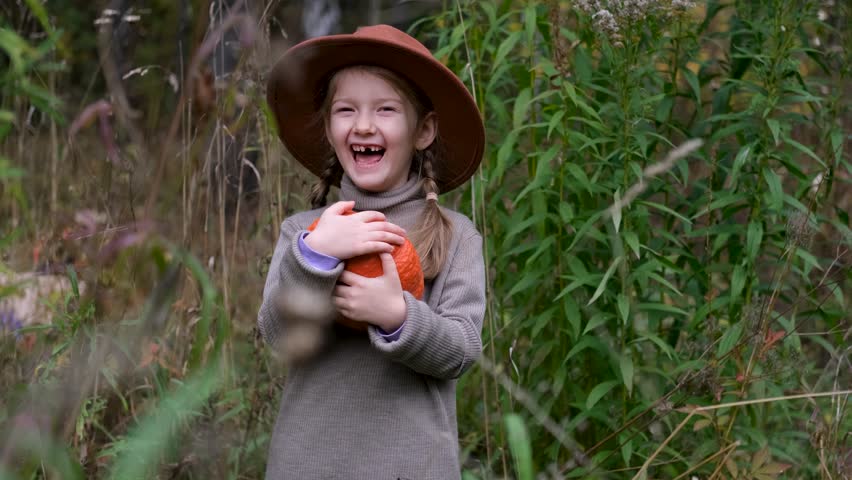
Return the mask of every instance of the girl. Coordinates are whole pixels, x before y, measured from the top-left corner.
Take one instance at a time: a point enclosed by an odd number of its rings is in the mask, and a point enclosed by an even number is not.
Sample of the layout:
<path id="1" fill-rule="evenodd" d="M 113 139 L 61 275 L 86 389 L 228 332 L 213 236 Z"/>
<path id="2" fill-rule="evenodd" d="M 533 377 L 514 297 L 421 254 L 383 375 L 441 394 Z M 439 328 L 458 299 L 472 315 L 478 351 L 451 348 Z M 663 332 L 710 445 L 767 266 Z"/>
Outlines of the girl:
<path id="1" fill-rule="evenodd" d="M 460 479 L 454 381 L 472 365 L 481 353 L 481 329 L 485 308 L 484 266 L 479 232 L 464 215 L 439 207 L 437 194 L 457 187 L 471 176 L 482 159 L 484 128 L 475 104 L 462 82 L 415 39 L 387 25 L 361 28 L 354 34 L 314 38 L 290 48 L 269 74 L 268 103 L 277 121 L 279 136 L 295 158 L 320 178 L 312 193 L 313 210 L 294 215 L 283 222 L 268 275 L 258 319 L 260 332 L 273 346 L 296 320 L 275 308 L 279 297 L 292 299 L 308 290 L 331 304 L 342 315 L 366 325 L 366 332 L 335 325 L 320 353 L 290 367 L 270 445 L 266 475 L 267 479 Z M 408 235 L 421 258 L 426 284 L 422 302 L 403 290 L 390 251 Z M 381 254 L 384 275 L 371 279 L 344 271 L 344 260 L 367 253 Z M 323 209 L 330 186 L 339 184 L 341 201 Z M 312 232 L 305 230 L 318 216 L 321 220 Z"/>

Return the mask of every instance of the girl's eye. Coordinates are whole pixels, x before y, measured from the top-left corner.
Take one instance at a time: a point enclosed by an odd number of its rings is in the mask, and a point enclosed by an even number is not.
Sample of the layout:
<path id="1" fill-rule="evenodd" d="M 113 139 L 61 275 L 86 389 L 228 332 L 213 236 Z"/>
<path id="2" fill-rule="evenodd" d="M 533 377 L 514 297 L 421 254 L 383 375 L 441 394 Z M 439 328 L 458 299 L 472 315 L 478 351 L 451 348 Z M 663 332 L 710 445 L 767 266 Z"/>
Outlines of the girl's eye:
<path id="1" fill-rule="evenodd" d="M 396 110 L 396 108 L 391 106 L 383 106 L 378 110 L 385 112 L 395 112 Z"/>
<path id="2" fill-rule="evenodd" d="M 335 109 L 334 108 L 334 113 L 341 113 L 350 112 L 354 111 L 353 108 L 349 107 L 339 107 Z"/>

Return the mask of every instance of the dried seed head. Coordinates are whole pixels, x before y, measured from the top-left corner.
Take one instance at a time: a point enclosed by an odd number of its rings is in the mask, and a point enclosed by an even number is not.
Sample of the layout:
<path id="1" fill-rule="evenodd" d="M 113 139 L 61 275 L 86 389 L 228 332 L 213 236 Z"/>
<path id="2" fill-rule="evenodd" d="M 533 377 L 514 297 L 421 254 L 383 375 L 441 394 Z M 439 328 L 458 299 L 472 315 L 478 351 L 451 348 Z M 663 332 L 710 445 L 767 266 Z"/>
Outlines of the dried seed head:
<path id="1" fill-rule="evenodd" d="M 745 323 L 746 332 L 747 331 L 757 335 L 758 330 L 760 329 L 766 308 L 765 299 L 759 295 L 755 295 L 750 303 L 743 309 L 743 319 Z"/>
<path id="2" fill-rule="evenodd" d="M 789 244 L 799 246 L 807 246 L 816 231 L 816 222 L 810 212 L 805 213 L 796 211 L 789 215 L 785 230 Z"/>

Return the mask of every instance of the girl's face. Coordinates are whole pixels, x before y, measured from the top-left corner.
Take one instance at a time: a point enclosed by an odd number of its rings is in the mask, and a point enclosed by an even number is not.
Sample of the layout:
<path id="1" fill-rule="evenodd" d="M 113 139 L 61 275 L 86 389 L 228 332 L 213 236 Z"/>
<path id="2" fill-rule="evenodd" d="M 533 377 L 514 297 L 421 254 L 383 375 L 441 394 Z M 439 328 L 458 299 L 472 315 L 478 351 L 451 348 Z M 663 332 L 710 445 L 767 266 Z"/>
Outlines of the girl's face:
<path id="1" fill-rule="evenodd" d="M 413 104 L 396 90 L 391 83 L 373 73 L 356 69 L 342 70 L 334 79 L 335 85 L 326 128 L 328 138 L 345 172 L 357 187 L 370 192 L 384 192 L 400 187 L 407 181 L 415 149 L 424 149 L 432 143 L 436 134 L 436 120 L 433 112 L 418 120 Z"/>

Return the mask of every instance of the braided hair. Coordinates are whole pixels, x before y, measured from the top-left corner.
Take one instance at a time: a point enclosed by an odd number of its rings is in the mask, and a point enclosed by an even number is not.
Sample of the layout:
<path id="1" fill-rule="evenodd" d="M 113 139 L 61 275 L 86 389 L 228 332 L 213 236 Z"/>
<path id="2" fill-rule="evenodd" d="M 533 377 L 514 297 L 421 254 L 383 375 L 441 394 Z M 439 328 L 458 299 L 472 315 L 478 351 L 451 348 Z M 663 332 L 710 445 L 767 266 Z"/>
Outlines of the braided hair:
<path id="1" fill-rule="evenodd" d="M 329 158 L 318 182 L 313 185 L 310 195 L 310 201 L 313 208 L 324 207 L 327 203 L 327 197 L 331 186 L 338 183 L 341 179 L 344 172 L 342 167 L 336 156 L 332 154 Z"/>
<path id="2" fill-rule="evenodd" d="M 410 234 L 411 241 L 419 255 L 423 272 L 425 278 L 430 279 L 435 278 L 440 272 L 444 265 L 452 236 L 452 222 L 444 213 L 438 203 L 438 188 L 435 171 L 436 151 L 441 146 L 437 137 L 435 142 L 429 147 L 416 153 L 412 167 L 416 167 L 420 170 L 421 187 L 427 195 L 425 206 L 418 220 L 416 229 Z"/>

